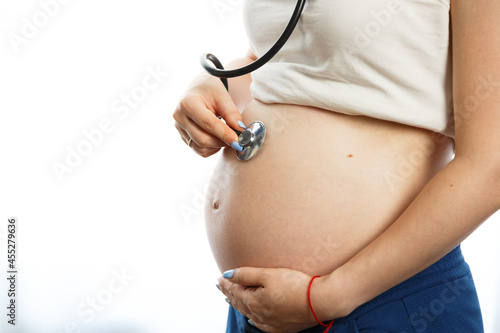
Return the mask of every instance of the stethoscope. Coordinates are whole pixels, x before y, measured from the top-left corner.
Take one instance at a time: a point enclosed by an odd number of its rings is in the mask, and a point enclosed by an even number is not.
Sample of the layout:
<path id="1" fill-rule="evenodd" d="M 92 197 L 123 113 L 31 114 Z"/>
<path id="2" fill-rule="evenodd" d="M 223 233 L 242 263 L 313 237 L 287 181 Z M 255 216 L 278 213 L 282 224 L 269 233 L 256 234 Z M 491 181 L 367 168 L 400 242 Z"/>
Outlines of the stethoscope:
<path id="1" fill-rule="evenodd" d="M 299 20 L 305 5 L 306 0 L 298 0 L 290 21 L 277 41 L 264 55 L 253 62 L 243 67 L 226 71 L 218 58 L 212 54 L 208 53 L 203 54 L 200 60 L 202 67 L 209 73 L 214 76 L 219 77 L 227 90 L 229 90 L 228 85 L 228 78 L 232 78 L 249 74 L 262 66 L 271 60 L 275 56 L 288 40 Z M 244 161 L 248 160 L 255 156 L 262 146 L 264 142 L 266 134 L 266 126 L 260 121 L 255 121 L 248 126 L 244 131 L 240 132 L 233 129 L 239 137 L 239 142 L 244 148 L 242 152 L 236 151 L 238 159 Z"/>

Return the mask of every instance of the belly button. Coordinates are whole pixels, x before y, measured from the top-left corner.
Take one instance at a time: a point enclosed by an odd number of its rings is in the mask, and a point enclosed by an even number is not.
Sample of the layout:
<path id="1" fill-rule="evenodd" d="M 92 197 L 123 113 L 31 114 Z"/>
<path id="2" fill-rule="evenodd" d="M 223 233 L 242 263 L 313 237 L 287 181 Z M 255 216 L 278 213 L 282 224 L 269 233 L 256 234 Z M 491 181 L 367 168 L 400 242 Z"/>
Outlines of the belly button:
<path id="1" fill-rule="evenodd" d="M 218 210 L 219 208 L 219 201 L 217 200 L 215 201 L 214 201 L 212 206 L 214 210 Z"/>

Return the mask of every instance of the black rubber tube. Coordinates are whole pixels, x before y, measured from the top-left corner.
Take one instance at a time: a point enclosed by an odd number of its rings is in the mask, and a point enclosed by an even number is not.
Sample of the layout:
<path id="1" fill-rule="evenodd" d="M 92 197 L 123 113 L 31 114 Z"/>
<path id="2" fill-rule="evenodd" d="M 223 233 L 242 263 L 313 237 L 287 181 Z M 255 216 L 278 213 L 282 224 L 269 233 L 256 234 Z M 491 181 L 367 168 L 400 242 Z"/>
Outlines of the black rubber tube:
<path id="1" fill-rule="evenodd" d="M 264 55 L 253 62 L 243 67 L 226 71 L 215 55 L 208 53 L 203 54 L 200 59 L 200 63 L 205 70 L 212 75 L 220 78 L 228 91 L 228 85 L 227 78 L 231 78 L 245 75 L 261 67 L 273 58 L 285 44 L 295 28 L 300 18 L 305 5 L 306 0 L 298 0 L 290 21 L 281 35 L 276 42 Z M 209 60 L 213 65 L 208 62 Z"/>

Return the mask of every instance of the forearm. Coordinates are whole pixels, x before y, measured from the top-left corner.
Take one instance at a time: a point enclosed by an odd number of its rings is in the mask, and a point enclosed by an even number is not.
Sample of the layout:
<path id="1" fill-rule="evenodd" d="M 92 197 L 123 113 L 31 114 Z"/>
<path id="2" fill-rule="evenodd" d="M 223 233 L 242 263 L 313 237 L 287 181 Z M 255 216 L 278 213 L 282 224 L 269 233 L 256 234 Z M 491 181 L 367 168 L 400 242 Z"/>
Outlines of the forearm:
<path id="1" fill-rule="evenodd" d="M 467 237 L 484 221 L 500 208 L 500 202 L 498 173 L 493 166 L 475 164 L 466 158 L 455 158 L 451 163 L 440 171 L 424 188 L 402 215 L 381 235 L 344 265 L 322 279 L 321 286 L 316 286 L 326 298 L 321 296 L 324 319 L 334 318 L 338 313 L 328 312 L 335 308 L 325 300 L 333 300 L 337 297 L 345 301 L 342 307 L 348 312 L 414 275 L 437 261 Z"/>

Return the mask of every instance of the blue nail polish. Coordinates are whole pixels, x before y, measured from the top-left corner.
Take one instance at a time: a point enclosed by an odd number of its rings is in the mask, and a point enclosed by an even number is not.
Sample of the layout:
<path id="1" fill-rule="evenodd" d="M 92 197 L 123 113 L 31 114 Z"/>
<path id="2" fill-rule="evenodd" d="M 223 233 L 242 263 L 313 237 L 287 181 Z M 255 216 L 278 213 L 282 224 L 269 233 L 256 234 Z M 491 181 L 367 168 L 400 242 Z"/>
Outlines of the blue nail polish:
<path id="1" fill-rule="evenodd" d="M 239 144 L 239 143 L 235 141 L 232 143 L 232 147 L 236 150 L 242 152 L 244 149 L 244 147 Z"/>
<path id="2" fill-rule="evenodd" d="M 230 305 L 232 305 L 229 299 L 227 298 L 225 298 L 225 301 Z"/>
<path id="3" fill-rule="evenodd" d="M 231 279 L 233 277 L 234 269 L 233 269 L 226 271 L 223 273 L 223 277 L 227 279 Z"/>
<path id="4" fill-rule="evenodd" d="M 218 284 L 215 284 L 218 290 L 220 291 L 220 286 L 219 288 Z"/>
<path id="5" fill-rule="evenodd" d="M 238 124 L 241 128 L 246 129 L 246 127 L 242 121 L 238 121 Z"/>
<path id="6" fill-rule="evenodd" d="M 254 323 L 249 319 L 246 321 L 251 325 L 255 327 L 256 327 L 255 323 Z"/>

